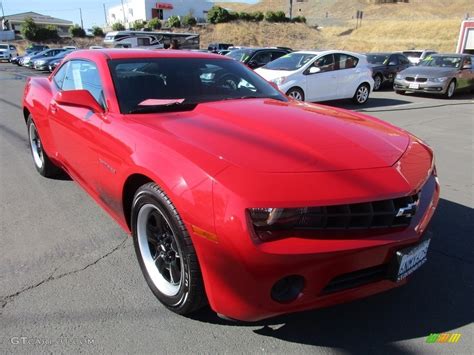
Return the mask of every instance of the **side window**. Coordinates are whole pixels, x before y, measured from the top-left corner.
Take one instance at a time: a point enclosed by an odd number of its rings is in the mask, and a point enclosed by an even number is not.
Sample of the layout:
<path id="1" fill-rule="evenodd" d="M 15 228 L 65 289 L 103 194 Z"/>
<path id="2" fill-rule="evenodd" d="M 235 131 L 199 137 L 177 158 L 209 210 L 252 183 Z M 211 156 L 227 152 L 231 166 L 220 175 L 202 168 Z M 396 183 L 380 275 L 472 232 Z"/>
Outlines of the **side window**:
<path id="1" fill-rule="evenodd" d="M 12 45 L 10 45 L 10 50 L 11 50 L 15 51 L 16 49 L 16 47 Z"/>
<path id="2" fill-rule="evenodd" d="M 410 63 L 408 59 L 405 57 L 401 55 L 398 55 L 398 57 L 400 64 L 405 65 Z"/>
<path id="3" fill-rule="evenodd" d="M 137 42 L 138 46 L 149 46 L 150 44 L 150 38 L 137 38 Z"/>
<path id="4" fill-rule="evenodd" d="M 394 55 L 391 55 L 389 59 L 389 64 L 393 65 L 397 65 L 399 64 L 398 60 L 398 56 Z"/>
<path id="5" fill-rule="evenodd" d="M 337 53 L 336 55 L 335 53 L 336 61 L 336 69 L 340 70 L 345 69 L 351 69 L 356 67 L 358 63 L 359 59 L 356 57 L 349 55 L 341 53 Z"/>
<path id="6" fill-rule="evenodd" d="M 61 66 L 61 67 L 56 73 L 53 78 L 53 80 L 59 89 L 61 89 L 63 85 L 64 78 L 67 71 L 67 67 L 69 63 L 68 62 Z"/>
<path id="7" fill-rule="evenodd" d="M 275 60 L 281 57 L 286 54 L 288 53 L 281 51 L 273 51 L 271 54 L 271 61 Z"/>
<path id="8" fill-rule="evenodd" d="M 89 91 L 94 98 L 105 108 L 105 101 L 103 95 L 103 89 L 97 67 L 94 63 L 88 61 L 78 60 L 70 60 L 63 83 L 62 90 L 81 90 L 81 89 Z"/>
<path id="9" fill-rule="evenodd" d="M 272 53 L 268 51 L 264 51 L 257 53 L 252 59 L 252 61 L 254 61 L 259 65 L 264 65 L 271 61 L 272 59 Z"/>
<path id="10" fill-rule="evenodd" d="M 313 64 L 313 66 L 321 68 L 321 72 L 325 72 L 335 70 L 335 65 L 334 58 L 333 54 L 328 54 L 330 55 L 327 55 L 317 59 Z"/>

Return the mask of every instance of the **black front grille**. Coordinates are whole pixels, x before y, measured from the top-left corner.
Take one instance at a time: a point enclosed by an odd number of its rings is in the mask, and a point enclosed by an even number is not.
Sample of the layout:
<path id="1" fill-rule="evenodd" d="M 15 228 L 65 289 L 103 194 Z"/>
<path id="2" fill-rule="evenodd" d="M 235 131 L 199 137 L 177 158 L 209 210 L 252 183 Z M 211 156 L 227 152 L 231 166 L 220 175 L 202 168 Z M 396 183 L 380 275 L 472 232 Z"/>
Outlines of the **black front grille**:
<path id="1" fill-rule="evenodd" d="M 411 82 L 415 82 L 413 81 L 420 82 L 426 82 L 427 80 L 427 78 L 411 77 L 406 77 L 405 80 Z"/>
<path id="2" fill-rule="evenodd" d="M 334 230 L 383 228 L 406 227 L 410 224 L 412 216 L 408 213 L 403 215 L 396 216 L 400 209 L 405 207 L 418 201 L 418 195 L 412 195 L 393 199 L 361 203 L 330 206 L 312 207 L 306 209 L 299 219 L 294 228 L 301 230 Z"/>
<path id="3" fill-rule="evenodd" d="M 387 277 L 389 268 L 388 264 L 384 264 L 369 268 L 368 268 L 338 276 L 330 281 L 322 291 L 322 294 L 326 294 L 333 293 L 353 288 L 367 284 L 383 280 L 389 278 Z"/>

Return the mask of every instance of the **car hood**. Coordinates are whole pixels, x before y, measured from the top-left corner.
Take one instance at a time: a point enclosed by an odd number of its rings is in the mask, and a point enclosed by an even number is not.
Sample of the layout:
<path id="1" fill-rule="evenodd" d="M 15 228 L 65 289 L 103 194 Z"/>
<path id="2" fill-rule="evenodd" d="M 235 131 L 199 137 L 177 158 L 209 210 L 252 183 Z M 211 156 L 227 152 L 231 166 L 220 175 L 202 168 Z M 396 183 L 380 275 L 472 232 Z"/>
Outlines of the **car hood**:
<path id="1" fill-rule="evenodd" d="M 278 70 L 272 70 L 261 68 L 259 68 L 254 71 L 268 81 L 274 80 L 274 79 L 282 77 L 286 77 L 294 73 L 294 71 Z"/>
<path id="2" fill-rule="evenodd" d="M 425 77 L 434 77 L 449 76 L 454 74 L 458 70 L 455 68 L 450 68 L 432 67 L 428 67 L 414 66 L 416 67 L 411 67 L 404 70 L 400 73 L 403 76 L 415 76 L 417 75 Z"/>
<path id="3" fill-rule="evenodd" d="M 376 119 L 342 110 L 324 106 L 295 102 L 285 102 L 269 99 L 250 99 L 246 100 L 233 100 L 201 104 L 192 111 L 168 114 L 153 114 L 141 115 L 140 122 L 173 136 L 182 143 L 209 154 L 215 158 L 250 171 L 275 173 L 284 172 L 312 172 L 375 168 L 392 166 L 401 156 L 408 146 L 410 139 L 407 133 Z"/>

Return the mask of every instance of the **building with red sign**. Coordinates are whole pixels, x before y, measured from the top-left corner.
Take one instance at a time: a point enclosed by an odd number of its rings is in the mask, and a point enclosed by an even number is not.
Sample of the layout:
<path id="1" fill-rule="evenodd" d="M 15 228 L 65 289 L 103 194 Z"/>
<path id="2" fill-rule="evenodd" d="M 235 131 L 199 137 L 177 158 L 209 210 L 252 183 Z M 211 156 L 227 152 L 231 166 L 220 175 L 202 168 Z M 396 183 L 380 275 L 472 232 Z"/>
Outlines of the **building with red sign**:
<path id="1" fill-rule="evenodd" d="M 117 5 L 108 8 L 107 15 L 108 25 L 119 22 L 129 27 L 137 20 L 141 20 L 148 21 L 153 18 L 158 18 L 164 21 L 171 16 L 180 16 L 191 15 L 203 21 L 207 18 L 207 13 L 213 5 L 212 2 L 204 0 L 166 0 L 162 1 L 150 0 L 123 0 L 123 5 L 119 0 Z"/>

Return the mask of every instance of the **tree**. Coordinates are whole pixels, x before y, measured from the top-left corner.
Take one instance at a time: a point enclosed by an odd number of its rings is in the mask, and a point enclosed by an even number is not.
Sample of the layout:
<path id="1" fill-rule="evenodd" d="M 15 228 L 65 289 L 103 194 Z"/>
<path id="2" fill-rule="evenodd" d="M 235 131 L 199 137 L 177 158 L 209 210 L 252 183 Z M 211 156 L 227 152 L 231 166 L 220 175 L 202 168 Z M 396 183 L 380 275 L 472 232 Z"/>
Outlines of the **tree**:
<path id="1" fill-rule="evenodd" d="M 153 18 L 148 22 L 147 26 L 151 28 L 156 30 L 161 29 L 162 25 L 161 21 L 157 18 Z"/>
<path id="2" fill-rule="evenodd" d="M 21 29 L 21 33 L 23 37 L 29 40 L 35 40 L 36 33 L 38 29 L 37 25 L 31 17 L 26 17 L 23 24 L 22 25 Z"/>
<path id="3" fill-rule="evenodd" d="M 265 20 L 269 22 L 288 22 L 289 20 L 286 16 L 284 12 L 282 11 L 272 12 L 274 11 L 267 11 L 265 15 Z"/>
<path id="4" fill-rule="evenodd" d="M 218 6 L 213 6 L 209 11 L 207 17 L 207 21 L 210 23 L 214 24 L 228 22 L 230 21 L 231 17 L 228 11 L 225 9 Z"/>
<path id="5" fill-rule="evenodd" d="M 115 31 L 121 31 L 125 30 L 125 26 L 123 24 L 119 23 L 114 23 L 112 26 L 112 30 Z"/>
<path id="6" fill-rule="evenodd" d="M 185 26 L 195 26 L 197 23 L 197 21 L 195 17 L 190 15 L 187 15 L 182 18 L 182 24 Z"/>
<path id="7" fill-rule="evenodd" d="M 174 27 L 178 28 L 181 27 L 181 22 L 178 16 L 172 15 L 174 16 L 170 16 L 167 21 L 167 26 L 170 27 Z"/>
<path id="8" fill-rule="evenodd" d="M 75 25 L 70 27 L 69 29 L 69 33 L 70 33 L 72 37 L 85 37 L 86 35 L 86 34 L 85 30 L 81 27 L 79 25 L 75 24 Z"/>
<path id="9" fill-rule="evenodd" d="M 92 29 L 92 34 L 96 37 L 104 37 L 105 35 L 105 34 L 102 28 L 98 26 L 93 26 Z"/>
<path id="10" fill-rule="evenodd" d="M 264 16 L 263 12 L 259 11 L 251 13 L 251 15 L 253 19 L 253 21 L 259 22 L 264 20 Z"/>

